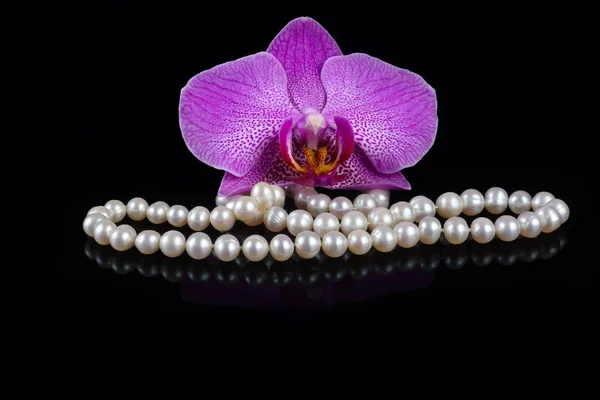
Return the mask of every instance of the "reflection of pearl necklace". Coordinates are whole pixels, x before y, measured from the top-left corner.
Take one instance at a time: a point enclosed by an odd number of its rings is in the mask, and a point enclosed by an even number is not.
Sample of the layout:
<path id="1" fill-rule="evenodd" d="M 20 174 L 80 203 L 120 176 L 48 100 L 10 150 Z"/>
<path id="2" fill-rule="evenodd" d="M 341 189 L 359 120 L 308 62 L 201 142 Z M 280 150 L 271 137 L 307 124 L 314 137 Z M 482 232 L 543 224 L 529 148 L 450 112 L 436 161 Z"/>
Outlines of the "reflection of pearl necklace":
<path id="1" fill-rule="evenodd" d="M 282 188 L 264 183 L 256 183 L 249 196 L 237 196 L 230 198 L 217 197 L 217 207 L 210 211 L 201 205 L 190 210 L 179 205 L 169 207 L 165 202 L 157 202 L 151 205 L 141 198 L 134 198 L 126 205 L 117 199 L 90 209 L 83 223 L 84 231 L 102 245 L 110 245 L 119 252 L 135 247 L 143 254 L 152 254 L 160 250 L 168 257 L 177 257 L 185 252 L 194 259 L 204 259 L 213 252 L 221 261 L 232 261 L 239 255 L 240 249 L 249 261 L 261 261 L 269 252 L 276 261 L 287 261 L 295 252 L 302 258 L 309 259 L 315 257 L 321 249 L 329 257 L 341 257 L 347 250 L 358 255 L 366 254 L 372 247 L 381 252 L 390 252 L 397 246 L 408 248 L 415 246 L 419 241 L 427 245 L 437 243 L 442 233 L 450 244 L 460 244 L 467 240 L 470 233 L 474 241 L 488 244 L 495 236 L 504 241 L 515 241 L 519 235 L 530 238 L 554 231 L 569 218 L 570 211 L 566 203 L 547 192 L 541 192 L 533 197 L 523 191 L 518 191 L 509 196 L 505 190 L 497 187 L 489 189 L 484 195 L 473 189 L 467 190 L 460 195 L 453 193 L 442 194 L 435 203 L 423 196 L 414 197 L 410 202 L 399 202 L 389 207 L 389 192 L 384 190 L 372 190 L 356 197 L 354 203 L 342 196 L 332 200 L 326 195 L 317 193 L 313 188 L 295 187 L 289 189 L 298 209 L 289 214 L 284 210 L 285 192 Z M 282 232 L 285 228 L 296 237 L 294 242 L 285 234 L 276 235 L 269 244 L 263 236 L 255 235 L 246 238 L 242 244 L 231 234 L 221 235 L 213 244 L 209 236 L 201 231 L 211 225 L 220 232 L 230 231 L 237 219 L 253 227 L 262 223 L 272 232 Z M 140 221 L 147 217 L 150 222 L 156 224 L 167 222 L 176 227 L 188 226 L 196 232 L 187 238 L 179 231 L 171 230 L 162 235 L 152 229 L 138 233 L 129 225 L 115 226 L 126 216 L 135 221 Z M 485 209 L 492 214 L 502 214 L 508 207 L 518 218 L 508 215 L 500 216 L 495 223 L 484 217 L 477 218 L 469 225 L 460 215 L 475 216 Z M 436 212 L 447 221 L 442 224 L 435 216 Z"/>

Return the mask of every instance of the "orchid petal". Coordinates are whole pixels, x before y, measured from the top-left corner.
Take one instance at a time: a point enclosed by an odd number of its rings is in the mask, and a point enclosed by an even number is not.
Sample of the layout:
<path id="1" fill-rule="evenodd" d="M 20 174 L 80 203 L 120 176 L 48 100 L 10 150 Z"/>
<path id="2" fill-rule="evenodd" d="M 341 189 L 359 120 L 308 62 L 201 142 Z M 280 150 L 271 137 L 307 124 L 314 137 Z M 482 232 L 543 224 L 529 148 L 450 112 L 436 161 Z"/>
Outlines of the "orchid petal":
<path id="1" fill-rule="evenodd" d="M 273 55 L 263 52 L 220 65 L 197 75 L 189 81 L 182 91 L 180 101 L 180 125 L 185 143 L 190 151 L 199 159 L 210 166 L 227 171 L 237 176 L 244 176 L 259 159 L 264 150 L 277 136 L 277 132 L 284 120 L 290 116 L 294 110 L 289 100 L 286 73 L 277 59 Z"/>
<path id="2" fill-rule="evenodd" d="M 319 23 L 310 18 L 302 17 L 294 20 L 287 24 L 271 43 L 267 51 L 275 56 L 282 64 L 287 74 L 289 94 L 295 107 L 301 112 L 305 112 L 307 109 L 314 108 L 320 111 L 325 105 L 327 97 L 321 79 L 321 70 L 324 63 L 328 58 L 343 55 L 334 39 L 330 35 Z"/>
<path id="3" fill-rule="evenodd" d="M 385 174 L 391 174 L 416 164 L 432 146 L 436 136 L 438 124 L 436 94 L 434 89 L 415 73 L 401 69 L 365 54 L 352 54 L 352 55 L 330 58 L 324 64 L 321 75 L 327 95 L 327 104 L 323 112 L 342 116 L 348 119 L 355 132 L 356 147 L 360 147 L 378 171 Z"/>

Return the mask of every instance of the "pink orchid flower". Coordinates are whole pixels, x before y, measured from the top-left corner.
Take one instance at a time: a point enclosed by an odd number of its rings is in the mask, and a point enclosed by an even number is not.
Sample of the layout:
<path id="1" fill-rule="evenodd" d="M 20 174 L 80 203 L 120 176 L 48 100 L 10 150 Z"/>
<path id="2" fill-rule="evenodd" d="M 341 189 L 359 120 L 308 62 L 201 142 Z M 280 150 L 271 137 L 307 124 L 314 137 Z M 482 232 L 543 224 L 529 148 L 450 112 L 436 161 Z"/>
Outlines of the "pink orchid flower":
<path id="1" fill-rule="evenodd" d="M 180 101 L 180 126 L 186 145 L 199 160 L 215 168 L 226 171 L 218 195 L 227 196 L 249 191 L 255 183 L 262 181 L 281 186 L 295 183 L 307 186 L 319 186 L 334 189 L 410 189 L 410 185 L 400 171 L 417 163 L 433 145 L 438 127 L 436 91 L 417 74 L 391 65 L 366 54 L 343 55 L 335 41 L 323 27 L 313 19 L 304 17 L 291 21 L 276 37 L 265 51 L 217 66 L 194 76 L 182 90 Z"/>

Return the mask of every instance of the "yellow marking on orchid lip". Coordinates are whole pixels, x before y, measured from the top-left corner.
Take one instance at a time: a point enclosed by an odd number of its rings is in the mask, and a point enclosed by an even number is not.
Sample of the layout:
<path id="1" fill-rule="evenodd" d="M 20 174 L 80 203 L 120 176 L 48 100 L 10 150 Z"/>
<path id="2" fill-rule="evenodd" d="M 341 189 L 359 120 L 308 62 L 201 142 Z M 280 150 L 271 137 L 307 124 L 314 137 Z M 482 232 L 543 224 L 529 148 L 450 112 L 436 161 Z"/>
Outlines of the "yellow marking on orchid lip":
<path id="1" fill-rule="evenodd" d="M 321 176 L 326 175 L 333 171 L 337 166 L 336 162 L 331 162 L 326 164 L 325 161 L 327 154 L 327 147 L 321 147 L 316 151 L 307 147 L 303 147 L 303 151 L 306 158 L 306 163 L 309 168 L 317 175 Z"/>

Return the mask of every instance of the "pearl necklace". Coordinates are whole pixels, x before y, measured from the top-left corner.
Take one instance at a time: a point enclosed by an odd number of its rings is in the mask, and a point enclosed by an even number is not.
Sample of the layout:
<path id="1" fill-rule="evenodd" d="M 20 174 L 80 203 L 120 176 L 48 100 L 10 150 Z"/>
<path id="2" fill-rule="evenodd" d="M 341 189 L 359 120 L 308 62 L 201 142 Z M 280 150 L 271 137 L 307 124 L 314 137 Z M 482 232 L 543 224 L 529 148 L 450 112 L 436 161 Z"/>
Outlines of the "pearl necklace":
<path id="1" fill-rule="evenodd" d="M 83 231 L 101 245 L 111 245 L 115 250 L 126 251 L 135 246 L 140 253 L 150 255 L 160 250 L 165 256 L 175 258 L 186 252 L 192 258 L 198 260 L 206 258 L 213 252 L 222 261 L 232 261 L 242 252 L 249 261 L 262 261 L 269 253 L 277 261 L 287 261 L 296 252 L 300 258 L 312 259 L 322 250 L 328 256 L 334 258 L 341 257 L 347 250 L 356 255 L 365 255 L 372 247 L 381 252 L 391 252 L 397 246 L 410 249 L 420 242 L 427 245 L 435 244 L 443 234 L 450 244 L 462 244 L 470 235 L 477 243 L 488 243 L 496 237 L 505 242 L 515 241 L 520 235 L 529 238 L 554 231 L 569 219 L 570 211 L 566 203 L 547 192 L 540 192 L 533 197 L 524 191 L 517 191 L 509 196 L 504 189 L 493 187 L 483 194 L 473 189 L 466 190 L 460 195 L 450 192 L 442 194 L 435 203 L 424 196 L 416 196 L 408 202 L 399 202 L 389 207 L 389 191 L 377 189 L 361 194 L 352 202 L 346 197 L 338 197 L 332 200 L 326 194 L 318 194 L 313 188 L 301 187 L 285 188 L 298 209 L 288 214 L 283 208 L 287 192 L 282 188 L 261 182 L 253 186 L 250 196 L 216 197 L 217 206 L 211 211 L 201 205 L 190 210 L 180 205 L 171 206 L 161 201 L 149 205 L 143 198 L 133 198 L 126 205 L 118 200 L 110 200 L 103 206 L 96 206 L 89 210 L 83 222 Z M 237 219 L 253 227 L 263 223 L 271 232 L 281 232 L 286 228 L 295 237 L 295 241 L 285 234 L 278 234 L 269 242 L 260 235 L 248 236 L 241 245 L 236 237 L 226 233 L 218 237 L 213 244 L 209 236 L 201 231 L 212 225 L 218 232 L 226 232 L 232 229 Z M 152 229 L 137 233 L 129 224 L 117 225 L 126 215 L 135 222 L 147 218 L 153 224 L 169 223 L 178 228 L 188 225 L 195 232 L 187 238 L 178 230 L 171 230 L 162 235 Z M 485 209 L 494 216 L 503 213 L 508 208 L 519 217 L 503 215 L 494 222 L 484 217 L 475 218 L 470 225 L 458 215 L 476 216 Z M 436 214 L 445 219 L 443 226 Z"/>

